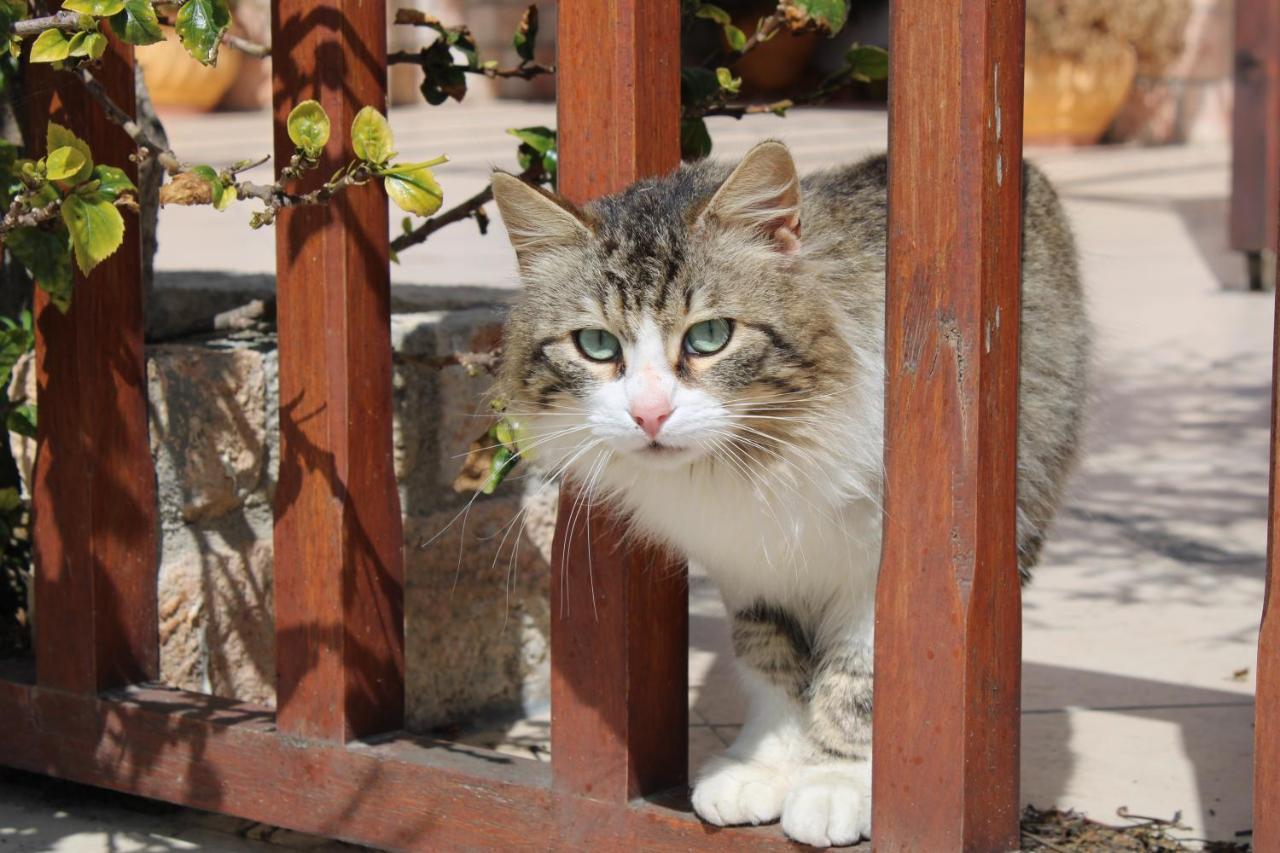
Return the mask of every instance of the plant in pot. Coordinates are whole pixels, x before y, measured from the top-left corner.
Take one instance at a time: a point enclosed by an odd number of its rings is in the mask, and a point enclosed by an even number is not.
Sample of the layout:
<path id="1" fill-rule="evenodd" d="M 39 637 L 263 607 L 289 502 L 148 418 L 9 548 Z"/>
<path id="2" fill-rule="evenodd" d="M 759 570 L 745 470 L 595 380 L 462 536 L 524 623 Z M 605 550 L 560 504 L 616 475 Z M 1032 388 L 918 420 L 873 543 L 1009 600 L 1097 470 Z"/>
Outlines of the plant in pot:
<path id="1" fill-rule="evenodd" d="M 1138 65 L 1161 64 L 1181 49 L 1183 27 L 1190 11 L 1190 0 L 1028 0 L 1024 122 L 1024 137 L 1028 143 L 1089 145 L 1098 141 L 1128 96 Z"/>

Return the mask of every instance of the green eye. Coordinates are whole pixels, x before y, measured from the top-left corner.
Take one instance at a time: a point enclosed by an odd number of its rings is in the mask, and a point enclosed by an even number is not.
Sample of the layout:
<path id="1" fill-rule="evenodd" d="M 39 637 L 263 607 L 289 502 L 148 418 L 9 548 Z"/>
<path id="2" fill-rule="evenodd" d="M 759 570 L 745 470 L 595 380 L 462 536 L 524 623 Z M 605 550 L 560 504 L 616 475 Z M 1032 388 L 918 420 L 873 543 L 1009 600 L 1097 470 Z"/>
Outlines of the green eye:
<path id="1" fill-rule="evenodd" d="M 583 329 L 574 333 L 574 338 L 580 351 L 590 360 L 601 362 L 613 361 L 619 358 L 621 350 L 620 342 L 614 335 L 604 329 Z"/>
<path id="2" fill-rule="evenodd" d="M 694 324 L 686 333 L 684 340 L 684 347 L 686 352 L 692 355 L 704 355 L 713 354 L 723 349 L 729 341 L 732 331 L 732 322 L 726 319 L 714 319 Z"/>

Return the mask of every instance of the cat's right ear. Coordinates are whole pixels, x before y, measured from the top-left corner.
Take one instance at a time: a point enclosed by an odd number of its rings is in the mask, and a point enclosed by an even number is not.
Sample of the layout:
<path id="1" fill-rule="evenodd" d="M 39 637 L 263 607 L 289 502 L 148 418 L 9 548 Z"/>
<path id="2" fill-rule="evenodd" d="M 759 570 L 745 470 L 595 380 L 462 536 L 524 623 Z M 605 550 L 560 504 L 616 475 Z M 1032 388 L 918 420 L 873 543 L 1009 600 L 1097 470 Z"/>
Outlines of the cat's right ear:
<path id="1" fill-rule="evenodd" d="M 801 231 L 800 212 L 800 184 L 794 162 L 786 145 L 776 141 L 765 141 L 753 147 L 720 187 L 700 216 L 700 223 L 718 222 L 722 225 L 744 227 L 768 237 L 781 253 L 791 254 L 799 248 Z"/>
<path id="2" fill-rule="evenodd" d="M 538 252 L 556 248 L 564 248 L 583 245 L 592 233 L 579 212 L 566 202 L 505 172 L 495 171 L 492 176 L 493 193 L 512 244 L 523 269 Z"/>

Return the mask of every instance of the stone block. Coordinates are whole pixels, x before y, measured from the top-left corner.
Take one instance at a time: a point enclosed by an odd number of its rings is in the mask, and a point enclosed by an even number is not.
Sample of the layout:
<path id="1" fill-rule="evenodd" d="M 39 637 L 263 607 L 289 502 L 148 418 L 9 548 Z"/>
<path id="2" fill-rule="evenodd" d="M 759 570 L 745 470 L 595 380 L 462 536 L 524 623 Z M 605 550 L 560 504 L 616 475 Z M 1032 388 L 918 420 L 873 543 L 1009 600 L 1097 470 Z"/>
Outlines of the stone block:
<path id="1" fill-rule="evenodd" d="M 409 521 L 406 530 L 406 623 L 407 727 L 423 731 L 479 717 L 521 713 L 543 707 L 549 702 L 549 572 L 550 540 L 554 529 L 555 489 L 525 500 L 520 495 L 477 501 L 463 514 L 451 509 Z"/>
<path id="2" fill-rule="evenodd" d="M 267 379 L 263 353 L 250 348 L 219 348 L 184 345 L 163 345 L 150 348 L 147 364 L 151 446 L 158 480 L 162 516 L 189 524 L 216 519 L 240 507 L 263 484 L 266 464 Z"/>
<path id="3" fill-rule="evenodd" d="M 455 353 L 488 351 L 499 343 L 503 309 L 472 290 L 407 294 L 418 305 L 444 308 L 392 315 L 394 461 L 405 516 L 407 715 L 412 725 L 423 730 L 547 705 L 549 690 L 549 558 L 554 527 L 555 488 L 533 484 L 533 497 L 521 496 L 522 478 L 513 478 L 498 497 L 476 500 L 460 515 L 471 496 L 455 494 L 451 486 L 470 441 L 487 427 L 489 375 L 447 363 Z M 275 701 L 272 500 L 279 462 L 278 357 L 273 336 L 248 331 L 150 346 L 146 349 L 151 442 L 157 476 L 161 537 L 159 600 L 162 680 L 176 687 L 270 705 Z M 210 306 L 225 311 L 246 296 L 242 281 L 197 276 L 183 288 L 170 289 L 164 316 L 170 330 L 192 326 Z M 19 364 L 10 394 L 35 396 L 34 364 Z M 28 481 L 35 443 L 9 436 Z M 197 306 L 186 305 L 174 292 L 185 292 Z"/>

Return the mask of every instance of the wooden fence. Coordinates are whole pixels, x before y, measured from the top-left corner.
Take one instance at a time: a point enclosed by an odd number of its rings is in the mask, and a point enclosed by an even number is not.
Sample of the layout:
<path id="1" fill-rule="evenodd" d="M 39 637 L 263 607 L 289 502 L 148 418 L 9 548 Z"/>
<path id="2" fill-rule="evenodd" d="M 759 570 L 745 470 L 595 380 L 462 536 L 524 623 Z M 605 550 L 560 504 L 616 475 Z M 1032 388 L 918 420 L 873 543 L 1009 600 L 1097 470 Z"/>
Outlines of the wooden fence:
<path id="1" fill-rule="evenodd" d="M 137 222 L 130 220 L 127 246 L 95 272 L 65 317 L 38 299 L 39 454 L 34 491 L 38 618 L 35 676 L 0 681 L 0 763 L 388 849 L 789 849 L 777 827 L 720 830 L 699 823 L 687 801 L 687 599 L 682 572 L 648 570 L 667 556 L 618 546 L 619 530 L 599 508 L 591 540 L 559 527 L 553 595 L 571 605 L 552 609 L 553 757 L 548 765 L 404 734 L 403 541 L 392 466 L 387 215 L 382 189 L 372 185 L 341 194 L 337 205 L 282 211 L 277 224 L 282 451 L 276 499 L 275 572 L 278 698 L 277 711 L 157 686 L 156 505 L 147 434 Z M 885 851 L 999 850 L 1018 847 L 1020 599 L 1014 548 L 1014 509 L 1023 25 L 1021 0 L 894 0 L 892 27 L 891 152 L 888 335 L 888 511 L 877 615 L 874 811 L 875 847 Z M 561 190 L 579 203 L 678 165 L 679 0 L 563 0 L 559 1 Z M 289 159 L 283 116 L 304 97 L 318 99 L 341 128 L 363 104 L 385 104 L 385 4 L 346 0 L 275 0 L 273 28 L 277 165 Z M 1280 584 L 1272 584 L 1259 666 L 1257 849 L 1280 850 Z M 125 163 L 132 144 L 83 100 L 75 81 L 50 74 L 51 98 L 33 118 L 73 114 L 103 161 Z M 131 49 L 116 43 L 99 74 L 118 103 L 132 106 Z M 334 134 L 318 174 L 327 175 L 345 160 L 342 134 Z M 906 361 L 933 356 L 939 370 L 910 377 Z M 595 586 L 583 575 L 590 556 Z"/>

